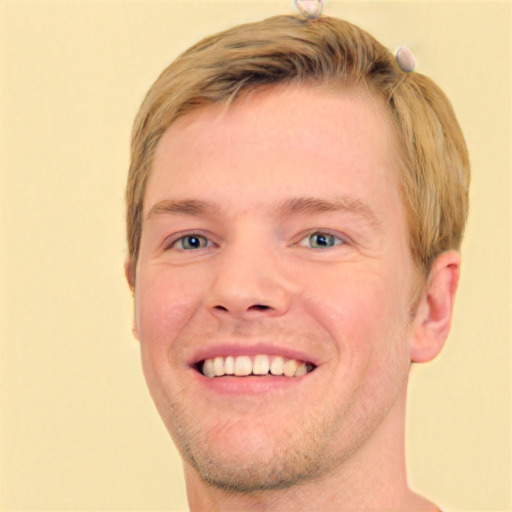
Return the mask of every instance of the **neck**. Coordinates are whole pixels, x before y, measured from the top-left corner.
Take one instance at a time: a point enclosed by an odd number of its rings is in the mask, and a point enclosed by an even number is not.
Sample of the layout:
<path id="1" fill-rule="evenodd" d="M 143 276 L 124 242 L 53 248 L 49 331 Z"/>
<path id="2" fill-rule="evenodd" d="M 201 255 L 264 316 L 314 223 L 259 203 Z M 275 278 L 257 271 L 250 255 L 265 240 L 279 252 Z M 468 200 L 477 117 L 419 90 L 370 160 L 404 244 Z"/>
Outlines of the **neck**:
<path id="1" fill-rule="evenodd" d="M 347 511 L 438 511 L 432 503 L 412 492 L 408 487 L 406 475 L 404 437 L 406 388 L 391 410 L 371 437 L 341 465 L 311 481 L 301 483 L 289 488 L 269 491 L 259 491 L 249 494 L 236 494 L 212 487 L 202 481 L 193 467 L 185 461 L 185 474 L 190 512 L 291 510 L 298 511 L 324 511 L 328 510 Z"/>

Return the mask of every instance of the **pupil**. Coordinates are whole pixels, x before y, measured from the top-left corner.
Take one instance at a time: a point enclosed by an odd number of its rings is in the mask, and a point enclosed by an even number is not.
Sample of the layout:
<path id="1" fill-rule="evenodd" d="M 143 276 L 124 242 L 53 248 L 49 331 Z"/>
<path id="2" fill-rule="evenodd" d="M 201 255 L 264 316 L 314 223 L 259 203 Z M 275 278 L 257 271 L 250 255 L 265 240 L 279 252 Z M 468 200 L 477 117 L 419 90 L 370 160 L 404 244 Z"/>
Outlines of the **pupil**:
<path id="1" fill-rule="evenodd" d="M 329 235 L 325 234 L 314 234 L 312 237 L 313 246 L 322 247 L 329 247 L 333 245 L 333 237 Z"/>
<path id="2" fill-rule="evenodd" d="M 196 248 L 200 246 L 200 240 L 196 237 L 188 237 L 188 238 L 186 241 L 186 245 L 190 246 L 188 247 Z"/>

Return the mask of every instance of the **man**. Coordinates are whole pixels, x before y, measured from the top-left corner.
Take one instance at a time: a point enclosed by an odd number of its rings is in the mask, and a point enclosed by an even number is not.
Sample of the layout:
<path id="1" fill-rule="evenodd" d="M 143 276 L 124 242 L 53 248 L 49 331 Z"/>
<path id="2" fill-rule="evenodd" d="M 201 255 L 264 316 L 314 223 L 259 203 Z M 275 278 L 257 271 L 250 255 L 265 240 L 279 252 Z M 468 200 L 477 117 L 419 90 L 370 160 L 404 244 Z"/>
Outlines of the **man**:
<path id="1" fill-rule="evenodd" d="M 469 166 L 463 137 L 448 100 L 433 82 L 421 74 L 402 72 L 389 52 L 366 32 L 344 21 L 325 17 L 312 20 L 281 16 L 231 29 L 197 43 L 166 69 L 151 88 L 134 123 L 132 157 L 126 195 L 129 256 L 124 269 L 135 298 L 134 334 L 140 341 L 143 370 L 156 406 L 183 458 L 190 510 L 438 510 L 434 504 L 408 489 L 404 455 L 404 431 L 407 382 L 411 364 L 432 360 L 440 351 L 449 331 L 460 266 L 459 249 L 467 213 Z"/>

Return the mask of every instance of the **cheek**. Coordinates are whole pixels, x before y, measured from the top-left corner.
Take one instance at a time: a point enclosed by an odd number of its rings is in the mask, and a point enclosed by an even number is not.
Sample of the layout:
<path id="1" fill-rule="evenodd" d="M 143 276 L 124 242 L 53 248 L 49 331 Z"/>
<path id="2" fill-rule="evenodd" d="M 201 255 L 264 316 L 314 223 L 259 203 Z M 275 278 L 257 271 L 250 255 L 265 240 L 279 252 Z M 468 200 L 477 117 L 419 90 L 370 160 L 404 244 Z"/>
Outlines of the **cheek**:
<path id="1" fill-rule="evenodd" d="M 381 361 L 407 357 L 407 347 L 405 341 L 408 318 L 404 291 L 399 282 L 400 278 L 391 274 L 353 267 L 333 274 L 327 287 L 318 287 L 314 290 L 310 288 L 305 305 L 327 332 L 330 338 L 335 341 L 337 353 L 341 360 L 357 366 L 365 366 L 370 360 Z"/>
<path id="2" fill-rule="evenodd" d="M 310 295 L 319 297 L 318 303 L 332 319 L 339 319 L 344 325 L 363 326 L 366 332 L 377 330 L 382 332 L 378 325 L 395 317 L 405 308 L 404 294 L 402 288 L 398 282 L 399 278 L 394 278 L 385 273 L 366 269 L 347 268 L 346 270 L 335 273 L 329 281 L 329 286 L 317 290 Z"/>
<path id="3" fill-rule="evenodd" d="M 143 276 L 137 283 L 135 297 L 136 318 L 137 330 L 142 347 L 147 346 L 154 350 L 158 347 L 164 349 L 172 343 L 197 310 L 202 299 L 201 291 L 204 285 L 200 283 L 196 272 L 196 277 L 156 270 L 139 274 Z"/>
<path id="4" fill-rule="evenodd" d="M 138 274 L 135 296 L 135 308 L 137 331 L 140 345 L 142 369 L 150 392 L 160 413 L 164 418 L 168 413 L 167 403 L 173 402 L 172 395 L 183 392 L 181 381 L 175 377 L 174 372 L 169 372 L 170 368 L 179 364 L 175 354 L 180 353 L 180 335 L 189 323 L 196 312 L 201 301 L 200 291 L 203 286 L 192 278 L 188 279 L 183 278 L 161 268 L 156 267 L 151 269 L 147 268 Z"/>

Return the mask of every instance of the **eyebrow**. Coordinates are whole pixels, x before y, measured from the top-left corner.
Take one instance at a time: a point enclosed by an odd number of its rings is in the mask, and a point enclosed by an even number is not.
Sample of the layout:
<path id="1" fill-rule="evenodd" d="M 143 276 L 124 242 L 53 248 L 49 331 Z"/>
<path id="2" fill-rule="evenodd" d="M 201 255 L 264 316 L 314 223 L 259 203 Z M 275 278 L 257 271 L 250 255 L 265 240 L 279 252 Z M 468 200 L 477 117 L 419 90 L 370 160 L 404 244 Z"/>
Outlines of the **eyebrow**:
<path id="1" fill-rule="evenodd" d="M 376 215 L 368 205 L 359 199 L 349 196 L 341 196 L 331 200 L 309 197 L 301 197 L 288 199 L 277 206 L 277 212 L 282 215 L 298 215 L 315 214 L 329 212 L 344 212 L 354 214 L 360 217 L 375 228 L 380 229 L 382 226 Z"/>
<path id="2" fill-rule="evenodd" d="M 327 199 L 311 197 L 298 197 L 288 199 L 278 204 L 273 210 L 280 216 L 316 214 L 330 212 L 343 212 L 357 215 L 369 224 L 377 229 L 381 229 L 381 224 L 374 212 L 368 205 L 359 199 L 348 196 L 341 196 L 334 199 Z M 209 201 L 192 199 L 185 199 L 181 200 L 163 200 L 157 203 L 151 208 L 146 216 L 147 220 L 163 215 L 209 216 L 214 216 L 220 214 L 221 208 L 217 203 Z"/>
<path id="3" fill-rule="evenodd" d="M 207 201 L 191 199 L 186 199 L 182 200 L 163 200 L 157 203 L 151 208 L 146 216 L 146 220 L 148 220 L 161 215 L 171 215 L 210 216 L 218 214 L 220 210 L 219 206 L 217 204 Z"/>

